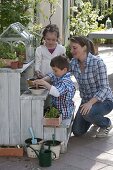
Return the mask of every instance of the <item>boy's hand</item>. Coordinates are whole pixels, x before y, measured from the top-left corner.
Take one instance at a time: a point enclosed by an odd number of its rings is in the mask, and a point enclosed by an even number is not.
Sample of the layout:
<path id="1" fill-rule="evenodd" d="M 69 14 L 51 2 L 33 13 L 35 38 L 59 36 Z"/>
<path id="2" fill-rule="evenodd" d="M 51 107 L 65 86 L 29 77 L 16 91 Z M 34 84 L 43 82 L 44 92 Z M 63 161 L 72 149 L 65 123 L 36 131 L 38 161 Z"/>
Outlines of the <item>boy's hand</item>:
<path id="1" fill-rule="evenodd" d="M 51 87 L 51 85 L 49 83 L 42 79 L 38 79 L 34 81 L 33 84 L 36 85 L 37 89 L 39 85 L 46 87 L 49 91 Z"/>

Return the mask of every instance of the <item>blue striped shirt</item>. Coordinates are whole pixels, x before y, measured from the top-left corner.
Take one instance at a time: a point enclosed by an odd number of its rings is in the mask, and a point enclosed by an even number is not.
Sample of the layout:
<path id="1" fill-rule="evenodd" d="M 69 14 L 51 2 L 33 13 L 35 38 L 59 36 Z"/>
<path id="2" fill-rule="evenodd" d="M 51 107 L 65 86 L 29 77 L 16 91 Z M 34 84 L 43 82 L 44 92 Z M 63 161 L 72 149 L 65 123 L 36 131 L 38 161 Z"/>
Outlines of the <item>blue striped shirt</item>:
<path id="1" fill-rule="evenodd" d="M 63 119 L 70 118 L 74 110 L 74 104 L 73 99 L 75 92 L 75 85 L 71 79 L 71 75 L 69 72 L 67 73 L 61 77 L 57 77 L 52 73 L 48 75 L 51 79 L 52 85 L 56 87 L 58 90 L 60 94 L 60 95 L 61 96 L 57 97 L 52 96 L 52 104 L 59 110 L 62 115 L 62 117 Z"/>
<path id="2" fill-rule="evenodd" d="M 79 87 L 80 95 L 82 99 L 83 103 L 88 102 L 91 98 L 95 97 L 96 98 L 100 101 L 103 101 L 107 99 L 113 101 L 113 95 L 111 90 L 109 86 L 108 78 L 107 74 L 107 70 L 106 66 L 103 61 L 99 56 L 95 56 L 90 53 L 89 53 L 87 58 L 85 62 L 85 68 L 84 72 L 81 72 L 78 60 L 74 58 L 71 60 L 70 65 L 70 69 L 72 73 L 75 77 L 78 83 Z"/>

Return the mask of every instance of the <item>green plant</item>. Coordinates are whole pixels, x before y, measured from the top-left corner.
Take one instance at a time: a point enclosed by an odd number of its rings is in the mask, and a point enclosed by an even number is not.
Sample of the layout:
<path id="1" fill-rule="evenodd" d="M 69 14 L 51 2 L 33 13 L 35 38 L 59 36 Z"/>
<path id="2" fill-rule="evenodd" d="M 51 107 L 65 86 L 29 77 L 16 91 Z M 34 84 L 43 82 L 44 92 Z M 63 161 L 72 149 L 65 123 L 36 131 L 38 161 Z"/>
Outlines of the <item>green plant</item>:
<path id="1" fill-rule="evenodd" d="M 61 115 L 60 114 L 57 108 L 53 107 L 49 107 L 51 108 L 45 113 L 45 117 L 48 118 L 57 118 Z"/>
<path id="2" fill-rule="evenodd" d="M 0 57 L 3 57 L 5 53 L 6 54 L 7 52 L 11 52 L 11 48 L 10 44 L 4 42 L 0 42 Z"/>
<path id="3" fill-rule="evenodd" d="M 1 15 L 0 20 L 0 33 L 2 33 L 4 29 L 5 29 L 11 24 L 18 21 L 19 22 L 25 25 L 26 27 L 27 25 L 30 21 L 31 17 L 30 10 L 28 13 L 29 3 L 30 5 L 30 0 L 21 0 L 17 1 L 13 0 L 3 0 L 1 1 L 0 2 L 0 17 Z"/>
<path id="4" fill-rule="evenodd" d="M 69 59 L 70 60 L 71 60 L 73 56 L 72 55 L 71 50 L 69 45 L 67 45 L 66 48 L 66 55 Z"/>
<path id="5" fill-rule="evenodd" d="M 82 35 L 87 36 L 89 33 L 90 32 L 94 30 L 97 30 L 98 28 L 98 23 L 97 21 L 99 10 L 95 9 L 95 10 L 93 9 L 91 4 L 90 2 L 86 2 L 81 6 L 81 10 L 79 10 L 74 6 L 75 7 L 71 7 L 72 13 L 76 11 L 76 16 L 71 15 L 70 18 L 70 34 L 71 36 L 76 35 Z"/>
<path id="6" fill-rule="evenodd" d="M 26 48 L 24 43 L 23 42 L 19 42 L 19 44 L 18 42 L 14 48 L 16 52 L 22 54 L 26 52 Z"/>
<path id="7" fill-rule="evenodd" d="M 12 59 L 13 60 L 17 59 L 17 56 L 15 52 L 13 53 L 7 52 L 6 55 L 7 60 L 8 59 Z"/>
<path id="8" fill-rule="evenodd" d="M 5 62 L 2 60 L 0 60 L 0 68 L 6 67 L 5 66 Z"/>
<path id="9" fill-rule="evenodd" d="M 11 49 L 11 45 L 9 43 L 1 42 L 0 43 L 0 58 L 5 59 L 16 59 L 17 57 L 15 52 L 14 49 Z"/>

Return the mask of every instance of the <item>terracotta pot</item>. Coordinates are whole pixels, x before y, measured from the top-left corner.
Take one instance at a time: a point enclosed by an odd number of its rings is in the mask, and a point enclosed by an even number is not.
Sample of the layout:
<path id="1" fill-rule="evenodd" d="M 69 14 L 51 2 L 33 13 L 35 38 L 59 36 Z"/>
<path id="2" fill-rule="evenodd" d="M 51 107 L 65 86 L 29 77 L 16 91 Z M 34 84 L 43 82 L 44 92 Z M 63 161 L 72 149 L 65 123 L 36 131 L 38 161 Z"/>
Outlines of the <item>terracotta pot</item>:
<path id="1" fill-rule="evenodd" d="M 7 59 L 0 58 L 0 61 L 4 62 L 6 68 L 7 67 L 11 67 L 11 63 L 14 62 L 15 62 L 15 60 Z"/>
<path id="2" fill-rule="evenodd" d="M 23 63 L 20 61 L 18 61 L 18 68 L 22 68 L 23 67 Z"/>
<path id="3" fill-rule="evenodd" d="M 13 69 L 17 69 L 18 67 L 18 61 L 13 61 L 15 62 L 11 62 L 11 68 Z"/>
<path id="4" fill-rule="evenodd" d="M 55 118 L 48 118 L 44 117 L 43 120 L 43 124 L 46 126 L 60 126 L 61 122 L 62 122 L 62 118 L 61 117 Z"/>

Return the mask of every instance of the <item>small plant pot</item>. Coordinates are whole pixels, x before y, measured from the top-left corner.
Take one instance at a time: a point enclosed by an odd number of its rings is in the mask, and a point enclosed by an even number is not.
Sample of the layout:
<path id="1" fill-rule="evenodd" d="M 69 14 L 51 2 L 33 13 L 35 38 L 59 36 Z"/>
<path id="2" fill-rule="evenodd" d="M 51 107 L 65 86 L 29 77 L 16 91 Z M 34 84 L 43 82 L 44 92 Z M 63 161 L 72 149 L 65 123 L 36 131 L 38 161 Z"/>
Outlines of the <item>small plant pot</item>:
<path id="1" fill-rule="evenodd" d="M 48 126 L 56 126 L 57 127 L 58 125 L 59 127 L 62 121 L 62 117 L 60 116 L 57 118 L 48 118 L 44 117 L 43 120 L 43 125 Z"/>
<path id="2" fill-rule="evenodd" d="M 22 68 L 23 66 L 23 62 L 19 61 L 18 62 L 18 68 Z"/>
<path id="3" fill-rule="evenodd" d="M 18 61 L 14 61 L 12 62 L 11 63 L 11 68 L 13 69 L 17 69 L 18 67 Z"/>
<path id="4" fill-rule="evenodd" d="M 5 67 L 11 67 L 11 63 L 16 61 L 11 59 L 0 58 L 0 61 L 4 63 Z"/>

